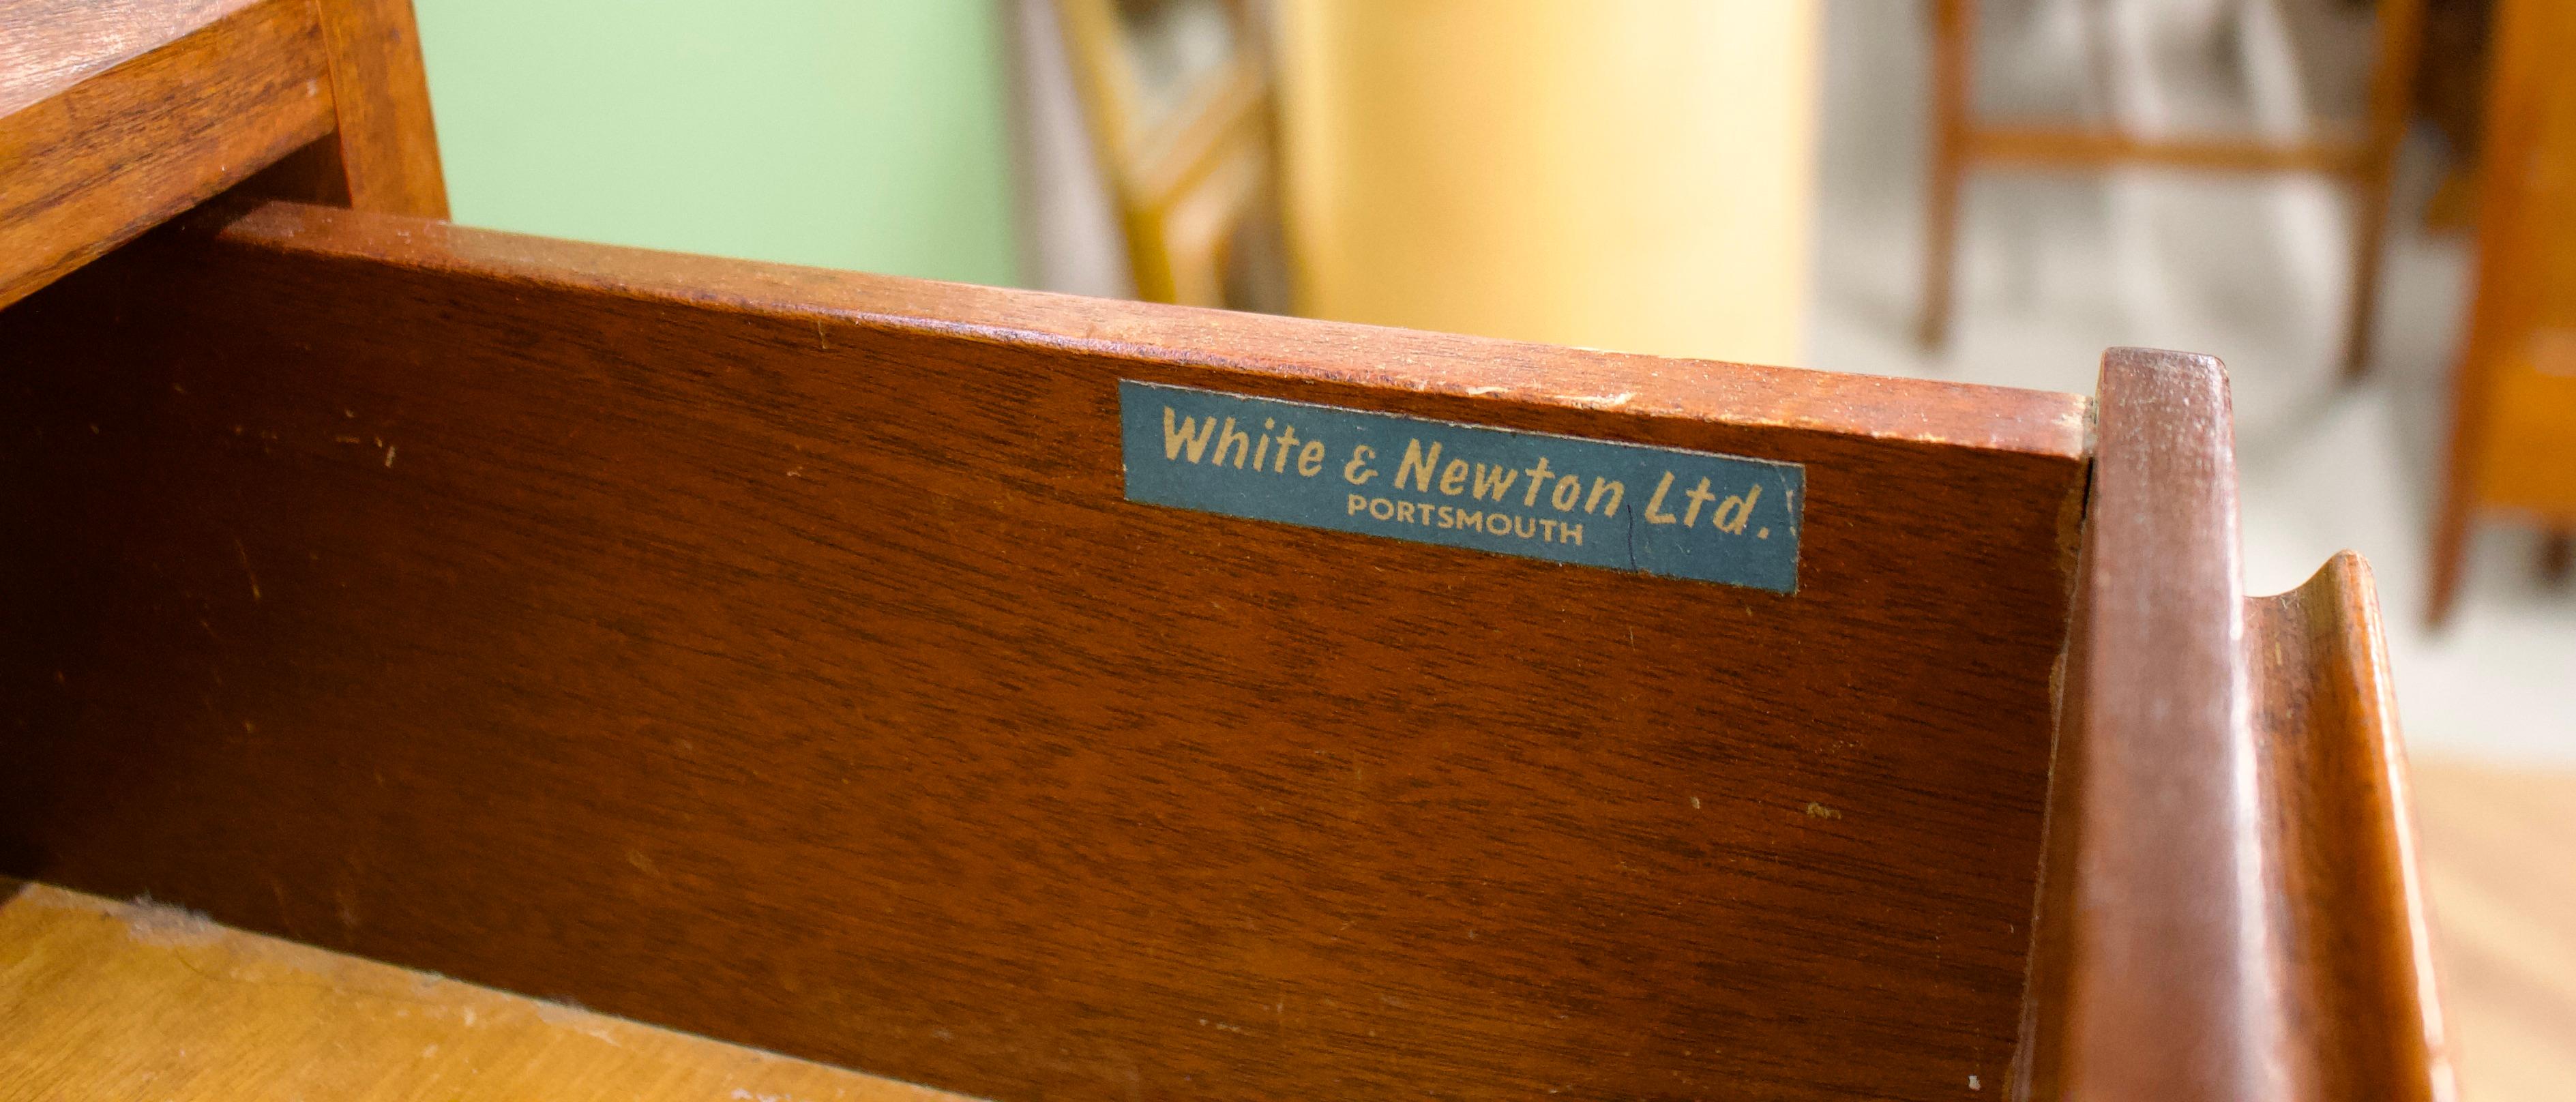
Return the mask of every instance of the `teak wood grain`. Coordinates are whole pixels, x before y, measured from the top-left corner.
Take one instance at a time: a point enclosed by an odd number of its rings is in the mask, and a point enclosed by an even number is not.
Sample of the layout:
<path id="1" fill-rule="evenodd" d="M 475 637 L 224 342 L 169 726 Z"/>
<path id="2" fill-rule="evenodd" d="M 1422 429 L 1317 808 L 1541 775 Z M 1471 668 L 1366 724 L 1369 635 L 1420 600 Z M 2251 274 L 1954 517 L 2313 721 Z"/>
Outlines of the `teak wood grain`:
<path id="1" fill-rule="evenodd" d="M 2405 794 L 2405 772 L 2366 567 L 2347 552 L 2293 593 L 2249 601 L 2241 591 L 2232 435 L 2223 367 L 2206 356 L 2118 349 L 2105 358 L 2098 399 L 2098 437 L 2065 676 L 2016 1099 L 2449 1099 L 2452 1094 Z"/>
<path id="2" fill-rule="evenodd" d="M 154 236 L 0 315 L 0 508 L 31 521 L 0 536 L 7 613 L 0 697 L 28 766 L 0 777 L 0 860 L 8 870 L 121 897 L 147 892 L 253 929 L 951 1089 L 1005 1098 L 1570 1095 L 1948 1098 L 1999 1087 L 2014 1044 L 2051 733 L 2050 669 L 2063 641 L 2086 459 L 2083 398 L 1637 357 L 598 248 L 290 203 Z M 1115 393 L 1127 378 L 1806 463 L 1808 496 L 1800 592 L 1785 596 L 1133 505 L 1122 500 Z"/>
<path id="3" fill-rule="evenodd" d="M 72 86 L 91 75 L 175 41 L 247 5 L 254 0 L 150 0 L 102 3 L 97 0 L 8 0 L 0 5 L 0 25 L 9 32 L 0 36 L 0 116 L 5 116 Z"/>
<path id="4" fill-rule="evenodd" d="M 335 93 L 336 130 L 329 147 L 338 165 L 339 205 L 386 213 L 444 219 L 449 212 L 411 0 L 316 0 L 326 41 Z"/>
<path id="5" fill-rule="evenodd" d="M 324 45 L 312 0 L 67 5 L 51 0 L 0 0 L 0 308 L 248 177 L 258 170 L 332 131 L 334 104 Z"/>
<path id="6" fill-rule="evenodd" d="M 757 1051 L 222 927 L 185 911 L 150 903 L 119 903 L 56 888 L 0 882 L 0 1098 L 41 1100 L 150 1099 L 159 1102 L 239 1102 L 246 1099 L 327 1099 L 337 1102 L 908 1102 L 971 1102 L 961 1096 Z"/>

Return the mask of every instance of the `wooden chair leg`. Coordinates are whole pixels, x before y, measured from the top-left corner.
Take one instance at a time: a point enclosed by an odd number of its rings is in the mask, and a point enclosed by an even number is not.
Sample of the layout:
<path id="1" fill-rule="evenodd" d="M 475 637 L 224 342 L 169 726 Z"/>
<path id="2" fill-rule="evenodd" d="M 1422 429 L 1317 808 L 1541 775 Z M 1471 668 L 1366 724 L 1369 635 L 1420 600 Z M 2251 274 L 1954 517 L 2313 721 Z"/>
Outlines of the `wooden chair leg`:
<path id="1" fill-rule="evenodd" d="M 1924 349 L 1936 348 L 1946 342 L 1951 312 L 1958 216 L 1958 193 L 1965 166 L 1963 161 L 1973 67 L 1974 0 L 1935 0 L 1930 142 L 1932 151 L 1928 172 L 1923 295 L 1917 337 Z"/>
<path id="2" fill-rule="evenodd" d="M 2454 609 L 2461 582 L 2472 519 L 2476 511 L 2478 475 L 2475 465 L 2484 445 L 2485 409 L 2489 366 L 2486 357 L 2488 343 L 2480 338 L 2474 327 L 2454 375 L 2451 416 L 2434 526 L 2427 620 L 2430 627 L 2441 628 Z"/>
<path id="3" fill-rule="evenodd" d="M 2345 345 L 2344 377 L 2349 381 L 2366 374 L 2371 356 L 2395 160 L 2406 130 L 2421 45 L 2425 0 L 2381 0 L 2377 16 L 2377 54 L 2371 78 L 2366 141 L 2361 163 L 2355 169 L 2356 213 L 2350 310 Z"/>
<path id="4" fill-rule="evenodd" d="M 2456 470 L 2446 477 L 2434 528 L 2427 611 L 2427 625 L 2438 629 L 2447 623 L 2457 604 L 2470 528 L 2471 492 Z"/>

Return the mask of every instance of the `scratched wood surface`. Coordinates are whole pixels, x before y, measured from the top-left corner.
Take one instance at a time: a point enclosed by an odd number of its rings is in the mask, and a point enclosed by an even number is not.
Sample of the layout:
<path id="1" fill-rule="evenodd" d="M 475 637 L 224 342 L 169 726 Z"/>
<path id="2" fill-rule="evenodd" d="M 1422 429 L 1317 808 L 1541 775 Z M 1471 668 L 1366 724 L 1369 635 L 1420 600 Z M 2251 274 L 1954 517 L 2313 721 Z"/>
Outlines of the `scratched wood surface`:
<path id="1" fill-rule="evenodd" d="M 114 901 L 43 885 L 0 884 L 0 1098 L 53 1100 L 149 1098 L 166 1102 L 304 1098 L 357 1102 L 501 1102 L 537 1098 L 563 1102 L 966 1102 L 960 1096 L 702 1038 L 231 929 L 172 906 Z"/>
<path id="2" fill-rule="evenodd" d="M 606 249 L 278 203 L 232 222 L 157 235 L 0 315 L 0 507 L 33 521 L 0 535 L 9 586 L 0 687 L 28 767 L 0 775 L 0 867 L 121 898 L 147 892 L 248 928 L 921 1082 L 992 1096 L 1238 1098 L 1367 1094 L 1951 1098 L 2002 1078 L 2014 1038 L 2084 453 L 2082 398 L 1658 359 Z M 1115 385 L 1122 377 L 1799 462 L 1809 473 L 1800 592 L 1785 596 L 1126 504 L 1121 498 Z"/>
<path id="3" fill-rule="evenodd" d="M 9 304 L 94 257 L 207 199 L 332 130 L 334 107 L 323 39 L 312 0 L 79 4 L 47 0 L 0 0 L 0 307 Z"/>
<path id="4" fill-rule="evenodd" d="M 255 0 L 10 0 L 0 4 L 0 24 L 11 32 L 0 36 L 0 117 L 70 88 L 86 77 L 174 41 Z"/>
<path id="5" fill-rule="evenodd" d="M 2022 1045 L 2012 1091 L 2016 1099 L 2449 1099 L 2453 1087 L 2383 645 L 2367 566 L 2346 552 L 2294 592 L 2249 600 L 2241 588 L 2230 401 L 2223 366 L 2208 356 L 2119 348 L 2106 355 L 2099 390 L 2098 436 L 2071 635 Z"/>

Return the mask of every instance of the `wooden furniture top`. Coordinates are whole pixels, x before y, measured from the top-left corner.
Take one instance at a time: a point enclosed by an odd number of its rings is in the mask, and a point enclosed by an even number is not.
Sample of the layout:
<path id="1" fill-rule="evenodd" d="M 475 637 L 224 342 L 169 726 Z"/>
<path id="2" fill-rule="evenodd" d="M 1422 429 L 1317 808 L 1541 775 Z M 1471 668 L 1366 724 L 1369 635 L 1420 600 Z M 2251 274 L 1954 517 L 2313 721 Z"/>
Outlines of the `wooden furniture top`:
<path id="1" fill-rule="evenodd" d="M 0 168 L 0 307 L 330 133 L 334 124 L 332 95 L 320 29 L 309 0 L 271 0 L 92 6 L 21 2 L 0 9 L 0 39 L 11 43 L 6 72 L 0 72 Z"/>
<path id="2" fill-rule="evenodd" d="M 0 308 L 304 148 L 317 147 L 284 191 L 373 210 L 443 218 L 446 207 L 408 0 L 0 0 Z"/>
<path id="3" fill-rule="evenodd" d="M 113 901 L 42 885 L 0 882 L 0 1020 L 8 1026 L 8 1043 L 0 1046 L 0 1096 L 15 1098 L 150 1098 L 181 1102 L 304 1097 L 356 1102 L 512 1102 L 533 1097 L 562 1102 L 720 1102 L 755 1098 L 855 1102 L 965 1102 L 961 1096 L 745 1048 L 223 927 L 177 907 Z"/>
<path id="4" fill-rule="evenodd" d="M 8 0 L 0 5 L 0 67 L 0 117 L 60 93 L 99 71 L 167 45 L 257 1 L 253 0 L 152 0 L 102 3 L 97 0 Z"/>

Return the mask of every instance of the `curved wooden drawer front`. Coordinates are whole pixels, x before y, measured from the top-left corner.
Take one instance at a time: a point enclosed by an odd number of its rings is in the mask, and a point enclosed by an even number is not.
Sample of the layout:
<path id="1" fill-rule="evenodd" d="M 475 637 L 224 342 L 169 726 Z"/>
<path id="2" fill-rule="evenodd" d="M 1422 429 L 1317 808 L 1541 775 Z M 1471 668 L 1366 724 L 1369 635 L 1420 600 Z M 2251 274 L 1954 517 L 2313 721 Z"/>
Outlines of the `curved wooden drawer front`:
<path id="1" fill-rule="evenodd" d="M 2106 355 L 2100 391 L 2098 444 L 2068 663 L 2016 1098 L 2445 1099 L 2453 1096 L 2406 802 L 2404 768 L 2367 566 L 2346 552 L 2292 593 L 2249 600 L 2241 592 L 2232 437 L 2224 369 L 2211 357 L 2122 349 Z"/>

